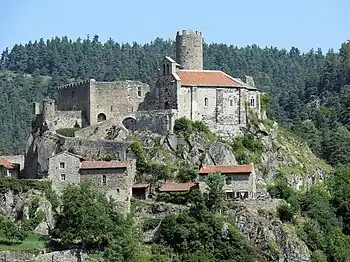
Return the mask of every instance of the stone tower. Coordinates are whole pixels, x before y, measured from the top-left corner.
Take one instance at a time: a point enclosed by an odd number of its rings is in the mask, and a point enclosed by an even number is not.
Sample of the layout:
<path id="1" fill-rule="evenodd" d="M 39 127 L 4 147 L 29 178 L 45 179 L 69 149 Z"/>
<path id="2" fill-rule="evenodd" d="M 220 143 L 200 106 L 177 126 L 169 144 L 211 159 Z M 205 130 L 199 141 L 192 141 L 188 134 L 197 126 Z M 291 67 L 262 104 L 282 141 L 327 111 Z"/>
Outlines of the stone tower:
<path id="1" fill-rule="evenodd" d="M 190 70 L 203 70 L 203 47 L 202 32 L 198 31 L 187 30 L 177 31 L 176 40 L 176 62 L 181 65 L 183 69 Z"/>

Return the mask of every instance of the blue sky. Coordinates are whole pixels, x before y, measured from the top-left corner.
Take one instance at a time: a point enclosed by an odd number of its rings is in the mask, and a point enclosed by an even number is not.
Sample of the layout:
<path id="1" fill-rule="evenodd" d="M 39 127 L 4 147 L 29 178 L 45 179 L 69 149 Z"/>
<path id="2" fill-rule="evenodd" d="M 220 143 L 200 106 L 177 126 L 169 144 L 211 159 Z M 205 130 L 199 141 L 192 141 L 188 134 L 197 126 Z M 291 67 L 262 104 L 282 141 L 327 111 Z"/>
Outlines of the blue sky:
<path id="1" fill-rule="evenodd" d="M 74 40 L 79 37 L 85 38 L 87 34 L 91 36 L 97 34 L 104 43 L 109 37 L 119 42 L 133 42 L 144 43 L 149 42 L 158 37 L 165 39 L 174 38 L 177 30 L 186 29 L 202 30 L 205 42 L 223 43 L 241 46 L 256 44 L 262 47 L 273 46 L 289 49 L 293 46 L 297 47 L 303 52 L 319 47 L 326 51 L 330 48 L 338 50 L 341 43 L 350 38 L 350 20 L 347 16 L 350 9 L 350 0 L 344 0 L 244 0 L 240 1 L 232 0 L 178 0 L 174 1 L 164 0 L 68 0 L 0 0 L 1 11 L 0 20 L 0 51 L 15 44 L 36 40 L 66 35 Z"/>

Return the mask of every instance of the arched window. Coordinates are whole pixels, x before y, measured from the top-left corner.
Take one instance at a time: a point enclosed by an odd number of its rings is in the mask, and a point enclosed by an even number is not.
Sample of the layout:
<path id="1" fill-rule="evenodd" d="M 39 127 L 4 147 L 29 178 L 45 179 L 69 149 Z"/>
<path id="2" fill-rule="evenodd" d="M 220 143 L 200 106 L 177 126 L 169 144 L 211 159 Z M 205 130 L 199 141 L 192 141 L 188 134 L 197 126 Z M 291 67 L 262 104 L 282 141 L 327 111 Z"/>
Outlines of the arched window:
<path id="1" fill-rule="evenodd" d="M 204 100 L 204 105 L 207 106 L 208 106 L 208 100 L 207 96 Z"/>
<path id="2" fill-rule="evenodd" d="M 167 69 L 167 74 L 170 74 L 170 65 L 168 64 L 166 65 Z"/>
<path id="3" fill-rule="evenodd" d="M 106 115 L 104 113 L 100 113 L 99 115 L 98 113 L 97 120 L 99 122 L 101 122 L 106 120 Z"/>
<path id="4" fill-rule="evenodd" d="M 254 95 L 251 95 L 250 98 L 250 107 L 255 107 L 255 99 Z"/>
<path id="5" fill-rule="evenodd" d="M 229 103 L 231 107 L 232 105 L 233 107 L 233 99 L 231 98 Z"/>

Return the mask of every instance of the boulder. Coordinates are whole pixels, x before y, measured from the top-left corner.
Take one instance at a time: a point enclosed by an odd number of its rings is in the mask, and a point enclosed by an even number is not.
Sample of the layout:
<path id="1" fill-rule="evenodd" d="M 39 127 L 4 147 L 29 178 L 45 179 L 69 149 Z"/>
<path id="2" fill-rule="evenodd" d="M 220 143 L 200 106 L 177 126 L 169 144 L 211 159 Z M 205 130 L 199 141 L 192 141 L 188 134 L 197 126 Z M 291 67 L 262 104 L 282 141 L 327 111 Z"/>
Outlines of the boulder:
<path id="1" fill-rule="evenodd" d="M 35 213 L 37 216 L 39 212 L 43 212 L 44 216 L 43 219 L 35 229 L 34 231 L 38 234 L 41 235 L 49 235 L 50 230 L 54 228 L 54 219 L 52 210 L 52 206 L 50 202 L 45 198 L 41 198 L 39 202 L 39 206 L 36 212 Z"/>
<path id="2" fill-rule="evenodd" d="M 176 135 L 175 134 L 171 134 L 167 136 L 167 142 L 170 147 L 173 151 L 176 151 L 178 144 L 178 139 Z"/>
<path id="3" fill-rule="evenodd" d="M 215 165 L 235 164 L 237 164 L 237 162 L 230 148 L 225 144 L 221 142 L 215 142 L 211 144 L 210 144 L 208 152 Z"/>

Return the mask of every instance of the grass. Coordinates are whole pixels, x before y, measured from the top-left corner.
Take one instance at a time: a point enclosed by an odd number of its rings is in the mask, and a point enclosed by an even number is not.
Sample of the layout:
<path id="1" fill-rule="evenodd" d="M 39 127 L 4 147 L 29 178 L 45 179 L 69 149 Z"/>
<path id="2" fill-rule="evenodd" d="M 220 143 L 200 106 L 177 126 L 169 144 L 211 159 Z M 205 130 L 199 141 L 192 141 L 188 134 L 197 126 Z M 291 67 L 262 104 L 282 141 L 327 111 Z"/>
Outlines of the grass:
<path id="1" fill-rule="evenodd" d="M 45 240 L 40 236 L 36 235 L 32 234 L 34 235 L 29 235 L 24 241 L 20 242 L 8 242 L 8 240 L 2 237 L 0 237 L 0 251 L 4 251 L 23 252 L 28 252 L 32 253 L 34 252 L 45 248 Z"/>

